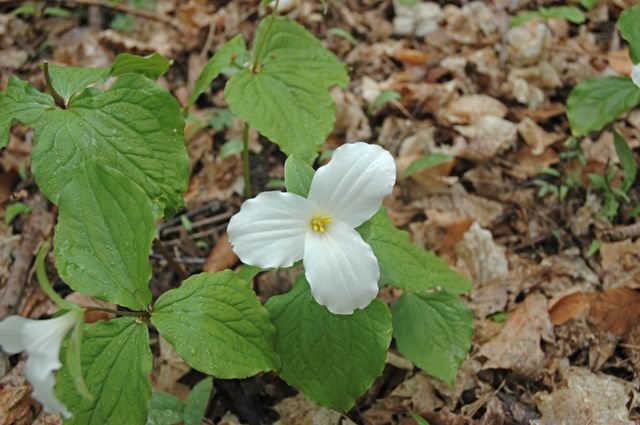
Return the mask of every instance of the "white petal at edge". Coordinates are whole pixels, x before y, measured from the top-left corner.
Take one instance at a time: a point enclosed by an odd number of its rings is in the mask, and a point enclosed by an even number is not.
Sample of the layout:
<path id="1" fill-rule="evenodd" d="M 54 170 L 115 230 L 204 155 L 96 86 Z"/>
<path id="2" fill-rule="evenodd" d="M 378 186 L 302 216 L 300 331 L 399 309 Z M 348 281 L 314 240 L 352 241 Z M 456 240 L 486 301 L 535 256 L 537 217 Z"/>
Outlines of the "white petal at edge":
<path id="1" fill-rule="evenodd" d="M 294 194 L 273 191 L 261 193 L 256 197 L 243 203 L 239 212 L 231 218 L 227 230 L 230 242 L 234 251 L 243 263 L 264 268 L 289 267 L 302 258 L 303 254 L 305 234 L 310 230 L 310 220 L 316 210 L 315 206 L 305 198 Z"/>
<path id="2" fill-rule="evenodd" d="M 355 228 L 373 216 L 381 205 L 383 198 L 391 192 L 396 179 L 396 169 L 394 160 L 390 153 L 379 146 L 360 142 L 341 146 L 333 154 L 331 161 L 326 165 L 318 169 L 312 181 L 308 199 L 321 208 L 336 221 L 341 221 Z"/>
<path id="3" fill-rule="evenodd" d="M 53 370 L 46 371 L 42 362 L 50 362 L 51 358 L 45 358 L 41 355 L 29 355 L 25 365 L 25 375 L 27 379 L 32 385 L 33 389 L 32 394 L 33 398 L 42 404 L 46 412 L 55 413 L 59 413 L 67 419 L 72 416 L 64 404 L 56 398 L 54 387 L 55 383 L 55 376 Z M 50 365 L 53 363 L 47 363 Z"/>
<path id="4" fill-rule="evenodd" d="M 640 63 L 633 65 L 631 76 L 633 82 L 640 88 Z"/>
<path id="5" fill-rule="evenodd" d="M 376 298 L 378 292 L 379 266 L 371 248 L 350 225 L 340 222 L 332 222 L 325 233 L 310 232 L 306 237 L 304 255 L 304 263 L 305 273 L 310 286 L 313 297 L 320 304 L 326 306 L 329 311 L 335 314 L 351 314 L 356 309 L 362 309 L 369 305 L 372 300 Z"/>

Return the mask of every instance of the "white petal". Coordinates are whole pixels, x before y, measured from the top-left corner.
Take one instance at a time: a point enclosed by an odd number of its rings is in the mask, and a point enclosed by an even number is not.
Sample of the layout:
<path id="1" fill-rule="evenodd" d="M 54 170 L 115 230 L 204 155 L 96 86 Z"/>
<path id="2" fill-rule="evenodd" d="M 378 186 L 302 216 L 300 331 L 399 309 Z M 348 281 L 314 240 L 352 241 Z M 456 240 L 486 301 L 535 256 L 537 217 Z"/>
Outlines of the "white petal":
<path id="1" fill-rule="evenodd" d="M 25 375 L 33 387 L 32 397 L 43 405 L 45 411 L 51 413 L 59 413 L 68 419 L 72 416 L 64 404 L 56 398 L 54 389 L 55 381 L 55 376 L 52 369 L 45 373 L 44 368 L 41 362 L 49 363 L 52 359 L 41 356 L 34 356 L 30 355 L 27 359 L 25 366 Z"/>
<path id="2" fill-rule="evenodd" d="M 313 297 L 318 303 L 327 307 L 329 311 L 335 314 L 351 314 L 355 309 L 364 308 L 378 295 L 378 281 L 380 273 L 377 260 L 370 247 L 350 225 L 335 220 L 328 227 L 326 233 L 309 232 L 306 237 L 304 256 L 304 263 L 305 273 L 310 285 Z"/>
<path id="3" fill-rule="evenodd" d="M 634 83 L 639 87 L 640 87 L 640 63 L 633 65 L 631 77 Z"/>
<path id="4" fill-rule="evenodd" d="M 310 230 L 310 221 L 317 209 L 313 204 L 306 199 L 293 193 L 273 192 L 263 192 L 253 199 L 244 202 L 239 212 L 231 218 L 227 229 L 230 242 L 235 252 L 243 263 L 264 268 L 289 267 L 302 258 L 303 254 L 305 234 Z"/>
<path id="5" fill-rule="evenodd" d="M 18 316 L 9 316 L 0 322 L 0 346 L 5 353 L 14 354 L 25 350 L 26 347 L 23 336 L 25 327 L 31 320 Z"/>
<path id="6" fill-rule="evenodd" d="M 351 144 L 346 144 L 336 149 L 330 162 L 326 165 L 318 169 L 313 179 L 308 198 L 321 208 L 326 209 L 323 213 L 329 215 L 335 220 L 344 222 L 355 228 L 373 216 L 381 205 L 383 198 L 391 192 L 396 178 L 396 172 L 395 163 L 390 153 L 379 146 L 360 142 Z"/>
<path id="7" fill-rule="evenodd" d="M 31 320 L 16 316 L 11 316 L 0 322 L 0 344 L 6 352 L 12 353 L 27 351 L 27 360 L 25 366 L 25 376 L 30 381 L 33 388 L 33 398 L 43 404 L 46 411 L 62 413 L 65 417 L 70 417 L 70 413 L 62 403 L 56 399 L 54 389 L 55 377 L 53 372 L 61 367 L 59 356 L 61 345 L 64 338 L 69 331 L 76 323 L 82 313 L 78 311 L 71 311 L 54 319 L 42 320 Z"/>

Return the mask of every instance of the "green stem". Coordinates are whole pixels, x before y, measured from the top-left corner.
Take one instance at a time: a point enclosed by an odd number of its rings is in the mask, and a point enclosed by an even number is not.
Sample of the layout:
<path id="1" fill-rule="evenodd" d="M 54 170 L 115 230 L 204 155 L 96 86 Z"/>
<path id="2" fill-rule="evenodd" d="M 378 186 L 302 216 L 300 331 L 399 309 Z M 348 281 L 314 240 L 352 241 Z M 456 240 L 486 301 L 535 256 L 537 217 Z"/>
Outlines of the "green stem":
<path id="1" fill-rule="evenodd" d="M 42 66 L 43 71 L 47 87 L 50 94 L 53 98 L 57 106 L 63 109 L 66 109 L 66 105 L 64 100 L 55 90 L 52 84 L 49 71 L 49 65 L 47 61 L 45 61 Z"/>
<path id="2" fill-rule="evenodd" d="M 96 307 L 90 306 L 92 307 L 82 307 L 87 311 L 96 311 L 105 312 L 117 315 L 124 316 L 138 317 L 142 316 L 145 317 L 149 317 L 149 313 L 146 311 L 122 311 L 106 308 L 100 307 Z"/>
<path id="3" fill-rule="evenodd" d="M 45 258 L 50 246 L 50 241 L 45 241 L 39 247 L 36 258 L 36 276 L 39 283 L 40 287 L 45 294 L 61 308 L 64 310 L 70 310 L 79 309 L 76 305 L 65 300 L 54 290 L 47 275 L 45 265 Z"/>
<path id="4" fill-rule="evenodd" d="M 277 13 L 278 3 L 279 5 L 279 0 L 276 0 L 274 7 L 271 14 L 271 18 L 269 22 L 268 26 L 262 38 L 260 43 L 254 50 L 254 62 L 250 69 L 255 73 L 259 70 L 260 54 L 268 38 L 270 32 Z"/>
<path id="5" fill-rule="evenodd" d="M 243 166 L 244 188 L 244 194 L 247 199 L 251 197 L 250 167 L 249 158 L 249 124 L 245 122 L 243 132 L 243 147 L 242 156 Z"/>

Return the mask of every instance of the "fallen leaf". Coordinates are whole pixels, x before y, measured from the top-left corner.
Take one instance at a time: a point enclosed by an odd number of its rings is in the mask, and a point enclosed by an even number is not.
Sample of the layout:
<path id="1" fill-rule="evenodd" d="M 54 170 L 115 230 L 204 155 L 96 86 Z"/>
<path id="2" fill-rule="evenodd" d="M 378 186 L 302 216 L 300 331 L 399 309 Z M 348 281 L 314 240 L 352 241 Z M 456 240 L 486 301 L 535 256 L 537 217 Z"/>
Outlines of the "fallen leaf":
<path id="1" fill-rule="evenodd" d="M 505 255 L 505 248 L 496 244 L 490 231 L 482 228 L 476 221 L 464 234 L 463 238 L 455 246 L 456 253 L 458 258 L 457 267 L 461 270 L 466 272 L 471 278 L 475 287 L 480 287 L 496 277 L 507 273 L 509 268 L 509 264 Z"/>
<path id="2" fill-rule="evenodd" d="M 230 269 L 238 263 L 239 259 L 232 249 L 229 239 L 228 234 L 225 232 L 216 242 L 208 257 L 206 262 L 203 267 L 203 271 L 213 273 L 227 269 Z"/>

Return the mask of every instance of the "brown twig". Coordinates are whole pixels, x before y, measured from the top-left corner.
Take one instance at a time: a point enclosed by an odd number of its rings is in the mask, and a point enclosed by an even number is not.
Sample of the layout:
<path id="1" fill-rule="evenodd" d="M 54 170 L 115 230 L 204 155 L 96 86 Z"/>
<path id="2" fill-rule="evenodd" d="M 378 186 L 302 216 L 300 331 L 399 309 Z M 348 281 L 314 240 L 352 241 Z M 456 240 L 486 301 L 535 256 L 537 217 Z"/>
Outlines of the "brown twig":
<path id="1" fill-rule="evenodd" d="M 23 224 L 22 231 L 22 238 L 19 246 L 16 252 L 10 273 L 5 286 L 0 289 L 0 318 L 15 312 L 26 287 L 30 269 L 38 247 L 42 240 L 48 238 L 54 225 L 54 216 L 48 209 L 48 203 L 42 195 L 37 194 L 32 204 L 32 212 L 27 216 L 19 218 Z"/>
<path id="2" fill-rule="evenodd" d="M 154 238 L 153 244 L 154 248 L 161 254 L 168 263 L 173 270 L 180 276 L 181 280 L 187 279 L 188 274 L 182 266 L 177 262 L 175 260 L 160 240 Z"/>
<path id="3" fill-rule="evenodd" d="M 628 239 L 632 239 L 640 236 L 640 223 L 635 223 L 630 225 L 624 226 L 618 226 L 612 229 L 604 230 L 597 235 L 599 239 L 605 242 L 616 242 Z"/>

